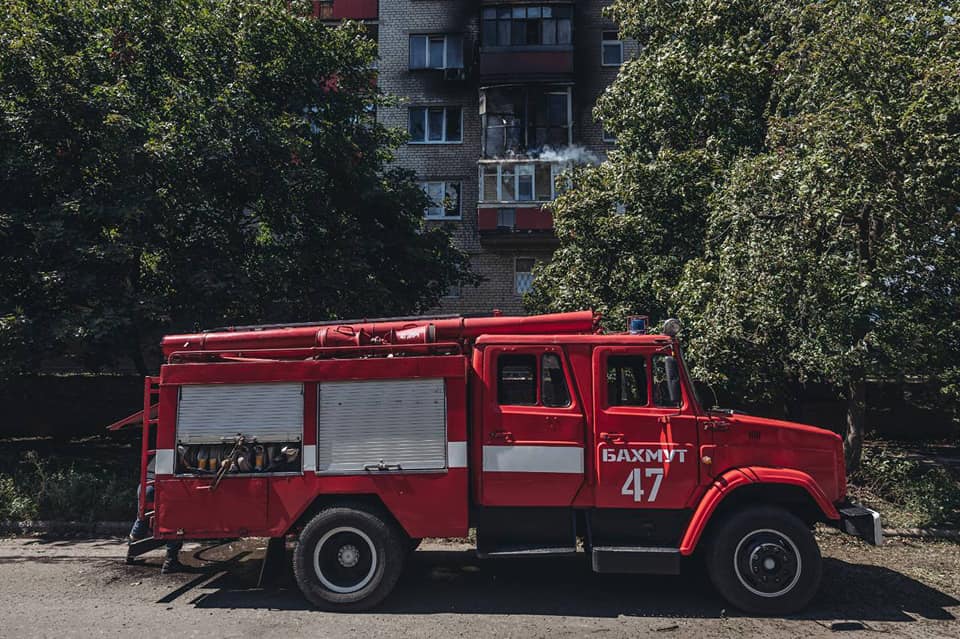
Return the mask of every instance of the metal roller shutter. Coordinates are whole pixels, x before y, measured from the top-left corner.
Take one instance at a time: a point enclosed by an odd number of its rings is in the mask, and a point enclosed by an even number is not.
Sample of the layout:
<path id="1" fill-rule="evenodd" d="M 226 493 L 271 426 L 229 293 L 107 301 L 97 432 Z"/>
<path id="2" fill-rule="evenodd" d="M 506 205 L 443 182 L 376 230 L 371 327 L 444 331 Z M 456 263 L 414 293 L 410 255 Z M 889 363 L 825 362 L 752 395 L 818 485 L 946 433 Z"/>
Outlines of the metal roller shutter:
<path id="1" fill-rule="evenodd" d="M 303 384 L 273 383 L 243 384 L 185 385 L 181 387 L 178 409 L 177 430 L 178 441 L 185 443 L 214 443 L 232 439 L 239 433 L 262 442 L 285 442 L 300 441 L 302 437 L 304 413 Z"/>
<path id="2" fill-rule="evenodd" d="M 322 382 L 319 389 L 318 421 L 317 472 L 323 474 L 363 473 L 365 466 L 383 463 L 392 466 L 399 464 L 401 471 L 438 470 L 446 468 L 446 405 L 443 379 L 393 379 L 379 380 Z"/>

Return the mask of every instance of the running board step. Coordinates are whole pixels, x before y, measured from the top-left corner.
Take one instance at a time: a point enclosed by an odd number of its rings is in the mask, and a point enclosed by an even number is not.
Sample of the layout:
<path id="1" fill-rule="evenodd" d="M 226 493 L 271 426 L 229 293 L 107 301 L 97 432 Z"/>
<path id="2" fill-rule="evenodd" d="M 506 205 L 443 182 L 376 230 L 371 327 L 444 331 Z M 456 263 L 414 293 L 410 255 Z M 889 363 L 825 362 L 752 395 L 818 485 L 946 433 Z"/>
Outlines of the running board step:
<path id="1" fill-rule="evenodd" d="M 133 559 L 150 551 L 160 547 L 166 544 L 166 541 L 149 537 L 129 544 L 126 557 L 128 562 Z"/>
<path id="2" fill-rule="evenodd" d="M 489 558 L 521 558 L 544 557 L 555 557 L 572 556 L 576 555 L 577 551 L 576 546 L 505 546 L 487 550 L 477 549 L 477 556 L 482 559 Z"/>
<path id="3" fill-rule="evenodd" d="M 626 546 L 595 546 L 592 550 L 592 566 L 594 571 L 600 573 L 634 573 L 672 575 L 680 574 L 680 562 L 681 556 L 678 548 Z"/>

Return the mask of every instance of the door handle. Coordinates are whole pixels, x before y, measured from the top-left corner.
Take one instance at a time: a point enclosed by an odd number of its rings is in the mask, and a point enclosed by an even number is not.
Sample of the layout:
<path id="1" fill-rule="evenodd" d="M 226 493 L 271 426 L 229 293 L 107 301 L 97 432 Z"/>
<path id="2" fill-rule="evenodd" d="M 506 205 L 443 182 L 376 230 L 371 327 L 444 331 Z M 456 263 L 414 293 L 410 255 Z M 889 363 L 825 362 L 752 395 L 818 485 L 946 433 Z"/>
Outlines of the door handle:
<path id="1" fill-rule="evenodd" d="M 514 436 L 512 432 L 500 430 L 501 431 L 494 431 L 490 433 L 490 440 L 502 440 L 505 442 L 510 442 L 514 441 Z"/>
<path id="2" fill-rule="evenodd" d="M 719 432 L 728 431 L 731 425 L 731 422 L 725 419 L 719 419 L 713 418 L 706 421 L 704 429 L 707 431 L 715 431 Z"/>
<path id="3" fill-rule="evenodd" d="M 399 463 L 395 464 L 385 463 L 384 459 L 376 463 L 366 464 L 363 467 L 364 471 L 370 472 L 371 471 L 378 471 L 403 470 Z"/>
<path id="4" fill-rule="evenodd" d="M 624 443 L 624 437 L 623 433 L 609 432 L 600 432 L 600 439 L 607 443 Z"/>

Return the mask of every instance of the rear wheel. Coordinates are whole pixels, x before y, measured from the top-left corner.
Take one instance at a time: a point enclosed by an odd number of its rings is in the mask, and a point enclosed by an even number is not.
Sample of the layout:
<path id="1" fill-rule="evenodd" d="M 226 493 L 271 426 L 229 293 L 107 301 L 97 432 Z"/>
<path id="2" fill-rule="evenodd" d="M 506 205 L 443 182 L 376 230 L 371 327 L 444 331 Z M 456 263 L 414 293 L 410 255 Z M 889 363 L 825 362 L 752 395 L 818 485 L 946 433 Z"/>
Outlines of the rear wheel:
<path id="1" fill-rule="evenodd" d="M 795 612 L 807 605 L 818 589 L 822 570 L 820 552 L 812 532 L 800 519 L 783 509 L 770 507 L 755 507 L 735 513 L 710 532 L 713 538 L 707 550 L 706 563 L 710 577 L 716 588 L 731 604 L 745 611 L 758 614 L 777 615 Z"/>
<path id="2" fill-rule="evenodd" d="M 372 512 L 356 508 L 338 507 L 321 511 L 302 531 L 293 559 L 295 575 L 299 586 L 305 597 L 318 607 L 329 610 L 356 611 L 368 609 L 380 603 L 393 589 L 401 572 L 405 550 L 401 537 L 391 524 Z"/>

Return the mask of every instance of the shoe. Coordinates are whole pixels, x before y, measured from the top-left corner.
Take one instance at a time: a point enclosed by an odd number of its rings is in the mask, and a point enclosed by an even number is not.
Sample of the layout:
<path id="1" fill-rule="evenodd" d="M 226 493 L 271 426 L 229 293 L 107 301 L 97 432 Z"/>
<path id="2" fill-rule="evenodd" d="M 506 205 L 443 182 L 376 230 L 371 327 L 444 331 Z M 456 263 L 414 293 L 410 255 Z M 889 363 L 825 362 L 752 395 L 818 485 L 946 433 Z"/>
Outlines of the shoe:
<path id="1" fill-rule="evenodd" d="M 168 559 L 163 562 L 161 569 L 161 574 L 168 574 L 182 572 L 186 571 L 188 568 L 177 559 Z"/>

